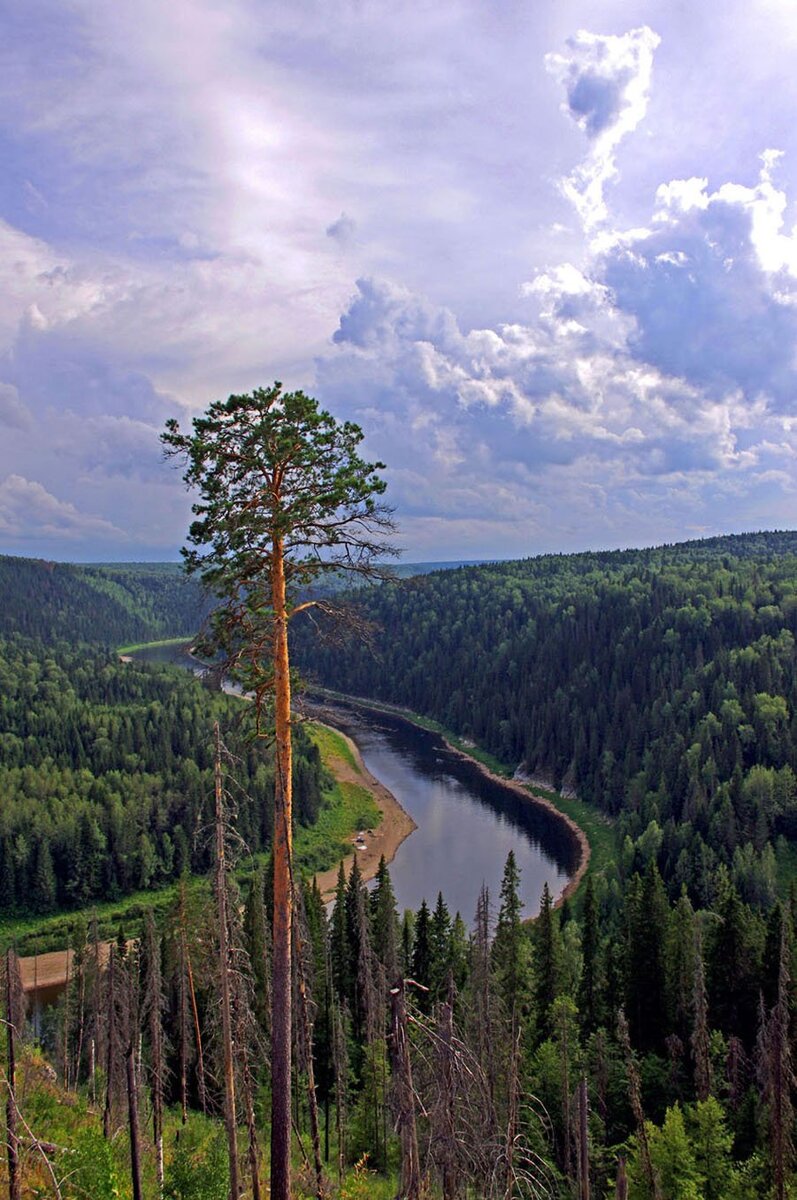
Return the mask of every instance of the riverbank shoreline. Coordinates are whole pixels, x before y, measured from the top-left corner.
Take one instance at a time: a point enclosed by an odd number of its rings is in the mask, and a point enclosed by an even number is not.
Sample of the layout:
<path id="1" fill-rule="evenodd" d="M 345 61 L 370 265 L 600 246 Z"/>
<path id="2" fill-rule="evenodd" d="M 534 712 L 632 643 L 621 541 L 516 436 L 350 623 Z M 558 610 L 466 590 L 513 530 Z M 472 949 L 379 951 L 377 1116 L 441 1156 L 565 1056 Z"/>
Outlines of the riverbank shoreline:
<path id="1" fill-rule="evenodd" d="M 338 783 L 355 783 L 370 791 L 381 814 L 380 823 L 368 834 L 365 849 L 352 852 L 343 857 L 345 871 L 349 874 L 355 855 L 365 882 L 376 876 L 382 854 L 388 863 L 392 861 L 400 846 L 418 826 L 389 790 L 369 772 L 355 743 L 341 730 L 332 725 L 326 725 L 344 740 L 356 765 L 356 771 L 342 757 L 334 756 L 326 763 Z M 74 955 L 72 949 L 61 949 L 19 958 L 23 992 L 29 997 L 65 987 L 73 971 Z M 314 875 L 326 903 L 333 898 L 339 869 L 338 864 Z M 100 946 L 101 962 L 107 961 L 109 942 L 101 942 Z M 328 724 L 312 716 L 318 724 Z"/>
<path id="2" fill-rule="evenodd" d="M 456 756 L 476 767 L 484 777 L 512 791 L 525 802 L 545 809 L 567 828 L 578 848 L 578 861 L 576 869 L 560 893 L 554 898 L 553 907 L 558 909 L 574 896 L 588 871 L 592 855 L 592 849 L 587 834 L 574 818 L 560 809 L 550 798 L 533 790 L 534 785 L 506 777 L 493 770 L 484 762 L 451 742 L 440 728 L 436 727 L 432 730 L 439 736 L 448 750 Z M 422 729 L 429 728 L 411 710 L 362 698 L 329 692 L 330 703 L 326 707 L 333 712 L 336 700 L 342 705 L 374 711 L 383 711 L 388 714 L 399 717 Z M 307 710 L 322 711 L 325 705 L 305 705 Z M 533 922 L 537 918 L 529 916 L 527 923 Z"/>
<path id="3" fill-rule="evenodd" d="M 417 824 L 392 793 L 366 767 L 356 743 L 342 730 L 324 719 L 324 706 L 304 706 L 304 714 L 311 720 L 333 730 L 336 735 L 344 739 L 356 765 L 356 772 L 342 759 L 335 756 L 329 766 L 337 781 L 357 783 L 367 788 L 372 795 L 382 815 L 379 824 L 372 830 L 366 831 L 365 849 L 354 850 L 343 858 L 344 869 L 348 876 L 356 856 L 363 879 L 366 883 L 376 876 L 382 856 L 389 865 L 402 844 L 417 828 Z M 314 875 L 324 901 L 328 902 L 334 897 L 340 864 Z"/>

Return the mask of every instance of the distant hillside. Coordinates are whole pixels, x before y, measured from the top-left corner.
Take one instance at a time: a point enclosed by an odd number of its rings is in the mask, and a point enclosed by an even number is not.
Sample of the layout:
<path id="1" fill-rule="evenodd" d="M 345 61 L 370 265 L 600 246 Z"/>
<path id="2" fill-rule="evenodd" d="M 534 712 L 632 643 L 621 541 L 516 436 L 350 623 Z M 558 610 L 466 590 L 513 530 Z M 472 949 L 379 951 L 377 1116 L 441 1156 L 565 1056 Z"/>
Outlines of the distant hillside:
<path id="1" fill-rule="evenodd" d="M 720 864 L 746 874 L 751 895 L 772 865 L 756 858 L 778 834 L 797 835 L 797 532 L 773 532 L 715 538 L 652 549 L 546 556 L 435 573 L 359 591 L 356 599 L 377 632 L 372 649 L 353 644 L 345 654 L 296 627 L 295 660 L 303 673 L 334 689 L 406 706 L 475 741 L 506 762 L 547 777 L 619 817 L 632 845 L 650 827 L 650 839 L 659 844 L 658 866 L 677 891 L 683 883 L 699 901 Z"/>
<path id="2" fill-rule="evenodd" d="M 199 583 L 186 578 L 179 563 L 149 564 L 75 565 L 0 555 L 0 636 L 18 633 L 47 642 L 65 640 L 114 646 L 126 643 L 192 634 L 199 626 L 207 607 Z"/>
<path id="3" fill-rule="evenodd" d="M 66 564 L 22 557 L 0 556 L 0 636 L 17 633 L 49 642 L 64 640 L 112 646 L 191 634 L 198 629 L 210 606 L 198 580 L 186 578 L 181 563 Z M 469 564 L 458 562 L 402 563 L 392 568 L 400 579 Z M 332 590 L 339 590 L 340 581 L 332 585 Z"/>

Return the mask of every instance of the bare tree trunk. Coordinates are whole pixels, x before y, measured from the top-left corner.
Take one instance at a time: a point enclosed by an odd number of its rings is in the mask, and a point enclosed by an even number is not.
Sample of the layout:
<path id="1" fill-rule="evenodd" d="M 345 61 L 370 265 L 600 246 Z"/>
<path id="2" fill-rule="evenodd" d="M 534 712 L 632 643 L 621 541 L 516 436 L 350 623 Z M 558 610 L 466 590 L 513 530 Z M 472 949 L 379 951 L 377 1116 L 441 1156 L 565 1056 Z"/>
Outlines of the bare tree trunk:
<path id="1" fill-rule="evenodd" d="M 615 1195 L 617 1200 L 627 1200 L 628 1194 L 628 1185 L 626 1171 L 626 1162 L 625 1158 L 621 1156 L 618 1160 Z"/>
<path id="2" fill-rule="evenodd" d="M 443 1200 L 455 1200 L 458 1190 L 458 1174 L 456 1162 L 456 1124 L 455 1115 L 456 1093 L 453 1068 L 453 988 L 449 988 L 449 999 L 442 1006 L 440 1016 L 441 1038 L 440 1042 L 442 1061 L 440 1065 L 442 1099 L 443 1103 L 442 1124 L 443 1153 L 442 1158 L 442 1188 Z"/>
<path id="3" fill-rule="evenodd" d="M 579 1200 L 590 1200 L 590 1170 L 588 1124 L 588 1097 L 586 1076 L 582 1074 L 578 1090 L 579 1143 Z"/>
<path id="4" fill-rule="evenodd" d="M 79 958 L 77 979 L 78 985 L 78 1020 L 77 1045 L 75 1059 L 74 1086 L 76 1091 L 79 1080 L 85 1032 L 85 950 L 82 950 Z"/>
<path id="5" fill-rule="evenodd" d="M 9 1200 L 21 1200 L 21 1181 L 19 1157 L 18 1117 L 16 1093 L 16 1049 L 17 1027 L 20 1015 L 18 979 L 19 970 L 17 957 L 14 951 L 9 948 L 6 953 L 5 970 L 5 995 L 7 1046 L 7 1086 L 8 1092 L 6 1104 L 8 1181 L 9 1187 Z"/>
<path id="6" fill-rule="evenodd" d="M 507 1120 L 505 1147 L 506 1172 L 505 1191 L 505 1197 L 511 1197 L 514 1185 L 514 1160 L 515 1142 L 517 1130 L 519 1081 L 518 1076 L 518 1063 L 519 1033 L 515 1008 L 513 1004 L 511 1032 L 511 1047 L 509 1067 Z"/>
<path id="7" fill-rule="evenodd" d="M 184 963 L 185 973 L 184 977 L 189 996 L 197 1051 L 197 1081 L 199 1098 L 203 1113 L 207 1115 L 207 1092 L 202 1034 L 198 1009 L 191 956 L 187 940 L 184 889 L 181 884 L 179 912 L 181 957 Z"/>
<path id="8" fill-rule="evenodd" d="M 313 1153 L 317 1200 L 323 1200 L 326 1193 L 324 1183 L 322 1159 L 321 1155 L 317 1097 L 314 1070 L 313 1047 L 313 1025 L 310 1017 L 309 1000 L 306 983 L 301 944 L 294 923 L 294 937 L 299 1007 L 299 1018 L 301 1023 L 302 1047 L 304 1052 L 311 1137 Z"/>
<path id="9" fill-rule="evenodd" d="M 225 1098 L 224 1112 L 228 1146 L 231 1200 L 238 1200 L 240 1195 L 234 1065 L 230 990 L 226 872 L 220 736 L 218 722 L 214 724 L 215 747 L 215 823 L 216 845 L 216 893 L 219 948 L 219 965 Z"/>
<path id="10" fill-rule="evenodd" d="M 693 1050 L 696 1094 L 699 1101 L 707 1101 L 712 1089 L 712 1076 L 710 1054 L 707 997 L 701 935 L 699 922 L 695 921 L 695 968 L 693 1010 L 692 1049 Z"/>
<path id="11" fill-rule="evenodd" d="M 156 1175 L 159 1195 L 163 1192 L 164 1178 L 163 1131 L 164 1087 L 164 1061 L 162 1008 L 161 946 L 156 934 L 152 914 L 148 913 L 146 925 L 147 962 L 147 1003 L 151 1058 L 151 1083 L 153 1134 L 156 1163 Z"/>
<path id="12" fill-rule="evenodd" d="M 337 1002 L 333 1002 L 332 1021 L 332 1043 L 336 1106 L 336 1128 L 338 1147 L 337 1164 L 339 1181 L 342 1182 L 346 1157 L 345 1120 L 348 1065 L 345 1036 L 342 1015 Z"/>
<path id="13" fill-rule="evenodd" d="M 401 1147 L 401 1163 L 400 1194 L 403 1200 L 420 1200 L 421 1177 L 415 1111 L 415 1100 L 409 1044 L 404 980 L 400 979 L 392 991 L 392 1021 L 398 1102 L 399 1108 L 398 1119 Z"/>
<path id="14" fill-rule="evenodd" d="M 118 1047 L 118 1033 L 116 1011 L 116 948 L 111 946 L 109 952 L 107 1000 L 107 1028 L 105 1098 L 103 1117 L 103 1134 L 106 1139 L 110 1139 L 112 1131 L 113 1088 L 116 1070 Z"/>
<path id="15" fill-rule="evenodd" d="M 186 969 L 184 935 L 181 928 L 179 940 L 179 994 L 178 998 L 179 1012 L 178 1022 L 179 1056 L 181 1123 L 186 1125 L 188 1112 L 187 1091 L 188 1056 L 188 1016 L 187 1009 L 188 1001 L 186 981 Z"/>
<path id="16" fill-rule="evenodd" d="M 90 1047 L 89 1076 L 89 1089 L 93 1104 L 97 1105 L 97 1081 L 96 1076 L 97 1056 L 101 1054 L 102 1000 L 102 974 L 100 960 L 100 946 L 96 910 L 92 918 L 92 955 L 91 1022 L 92 1033 Z"/>
<path id="17" fill-rule="evenodd" d="M 130 1144 L 132 1191 L 133 1200 L 142 1200 L 141 1163 L 140 1138 L 137 1087 L 135 1063 L 135 1039 L 131 1036 L 126 1053 L 126 1070 Z"/>
<path id="18" fill-rule="evenodd" d="M 70 970 L 70 947 L 66 949 L 66 973 L 64 997 L 63 1035 L 62 1058 L 62 1065 L 64 1086 L 65 1090 L 69 1090 L 70 1086 L 69 1053 L 69 1027 L 70 1013 L 69 1000 L 71 971 Z"/>
<path id="19" fill-rule="evenodd" d="M 252 1195 L 252 1200 L 261 1200 L 262 1195 L 259 1172 L 259 1151 L 256 1122 L 252 1096 L 252 1083 L 248 1060 L 248 1056 L 244 1055 L 242 1065 L 242 1083 L 243 1099 L 246 1118 L 248 1139 L 248 1153 L 251 1177 Z"/>
<path id="20" fill-rule="evenodd" d="M 274 673 L 276 766 L 273 850 L 274 883 L 271 1064 L 272 1072 L 271 1187 L 272 1200 L 290 1200 L 291 1079 L 292 927 L 292 777 L 291 700 L 283 542 L 280 534 L 275 534 L 273 542 L 271 582 L 273 616 L 273 661 Z M 275 489 L 279 489 L 279 481 L 275 479 Z"/>
<path id="21" fill-rule="evenodd" d="M 631 1047 L 627 1021 L 622 1009 L 618 1015 L 618 1030 L 620 1043 L 624 1053 L 628 1077 L 630 1100 L 636 1123 L 639 1148 L 644 1172 L 655 1200 L 663 1200 L 658 1177 L 652 1162 L 642 1106 L 640 1081 Z M 623 1177 L 625 1181 L 625 1162 L 621 1159 Z M 627 1195 L 627 1183 L 624 1183 L 626 1190 L 623 1195 Z M 620 1185 L 618 1172 L 618 1190 Z"/>

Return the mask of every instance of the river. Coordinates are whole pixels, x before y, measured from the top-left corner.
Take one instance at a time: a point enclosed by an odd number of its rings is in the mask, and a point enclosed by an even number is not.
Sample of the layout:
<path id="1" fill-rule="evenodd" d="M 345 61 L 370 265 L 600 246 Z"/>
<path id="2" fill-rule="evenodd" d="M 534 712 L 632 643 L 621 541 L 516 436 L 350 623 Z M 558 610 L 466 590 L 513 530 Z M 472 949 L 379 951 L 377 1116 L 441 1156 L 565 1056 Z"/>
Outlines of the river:
<path id="1" fill-rule="evenodd" d="M 369 771 L 387 787 L 419 826 L 399 848 L 389 868 L 399 908 L 418 908 L 424 897 L 432 907 L 440 890 L 452 914 L 458 911 L 469 926 L 472 921 L 480 889 L 486 883 L 496 910 L 506 855 L 513 849 L 520 872 L 520 893 L 526 917 L 537 914 L 545 882 L 556 897 L 577 868 L 580 852 L 572 833 L 554 813 L 525 799 L 516 791 L 486 777 L 477 765 L 449 749 L 440 736 L 420 728 L 404 718 L 363 706 L 335 704 L 333 721 L 354 740 Z M 172 645 L 136 652 L 136 657 L 150 661 L 171 662 L 196 670 L 196 663 Z"/>

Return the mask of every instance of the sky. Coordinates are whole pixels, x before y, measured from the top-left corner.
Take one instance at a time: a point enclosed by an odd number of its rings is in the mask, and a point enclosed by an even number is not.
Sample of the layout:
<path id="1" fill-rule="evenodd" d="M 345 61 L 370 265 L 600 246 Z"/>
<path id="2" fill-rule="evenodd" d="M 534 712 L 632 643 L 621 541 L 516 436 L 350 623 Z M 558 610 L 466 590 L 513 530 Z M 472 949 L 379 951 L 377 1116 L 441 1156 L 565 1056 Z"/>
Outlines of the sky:
<path id="1" fill-rule="evenodd" d="M 797 12 L 791 0 L 384 0 L 140 0 L 134 5 L 75 0 L 0 1 L 0 552 L 76 561 L 175 559 L 185 539 L 191 504 L 174 463 L 164 461 L 158 437 L 168 417 L 187 423 L 211 401 L 278 381 L 314 394 L 335 416 L 363 426 L 365 456 L 382 461 L 407 561 L 521 557 L 546 552 L 658 544 L 727 532 L 794 527 L 797 486 Z"/>

